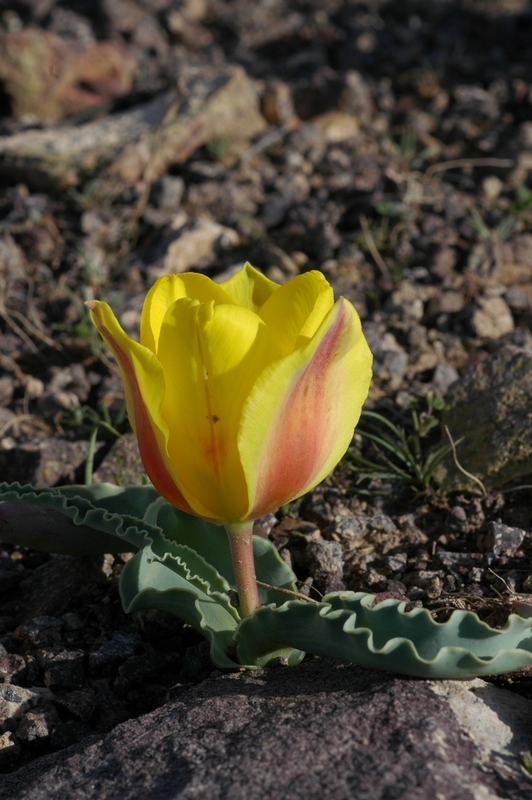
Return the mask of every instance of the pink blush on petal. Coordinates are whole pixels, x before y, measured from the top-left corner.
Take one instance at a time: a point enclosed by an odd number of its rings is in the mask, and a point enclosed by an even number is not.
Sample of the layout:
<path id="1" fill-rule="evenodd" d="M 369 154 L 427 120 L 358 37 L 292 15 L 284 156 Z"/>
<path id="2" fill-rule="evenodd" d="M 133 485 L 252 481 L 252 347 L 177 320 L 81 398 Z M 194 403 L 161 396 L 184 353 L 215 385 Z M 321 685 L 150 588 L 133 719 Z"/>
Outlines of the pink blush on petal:
<path id="1" fill-rule="evenodd" d="M 268 443 L 263 462 L 259 467 L 259 476 L 257 484 L 256 505 L 248 517 L 255 518 L 275 509 L 304 492 L 312 483 L 314 477 L 319 474 L 337 438 L 337 426 L 331 410 L 331 404 L 334 387 L 330 386 L 329 370 L 341 341 L 345 319 L 345 309 L 341 307 L 336 321 L 325 335 L 310 362 L 297 380 L 283 404 Z"/>

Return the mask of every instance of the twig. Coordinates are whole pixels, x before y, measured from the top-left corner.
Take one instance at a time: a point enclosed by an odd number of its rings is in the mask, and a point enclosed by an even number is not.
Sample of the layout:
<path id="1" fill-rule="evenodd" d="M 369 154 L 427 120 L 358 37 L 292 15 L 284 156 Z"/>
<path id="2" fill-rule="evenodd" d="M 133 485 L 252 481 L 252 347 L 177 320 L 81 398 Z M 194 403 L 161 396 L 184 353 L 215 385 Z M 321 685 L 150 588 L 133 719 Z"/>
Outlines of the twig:
<path id="1" fill-rule="evenodd" d="M 490 567 L 488 567 L 488 571 L 492 574 L 499 580 L 503 583 L 510 595 L 513 595 L 514 593 L 506 581 L 499 575 Z M 498 591 L 493 585 L 491 588 L 497 595 L 501 600 L 505 599 Z"/>
<path id="2" fill-rule="evenodd" d="M 376 264 L 385 278 L 391 279 L 390 271 L 387 265 L 378 250 L 373 239 L 367 219 L 364 215 L 360 215 L 359 219 L 363 234 L 365 243 L 367 248 L 370 252 Z"/>
<path id="3" fill-rule="evenodd" d="M 522 490 L 531 489 L 532 489 L 532 484 L 526 484 L 524 485 L 520 485 L 506 489 L 500 491 L 501 495 L 502 494 L 510 493 Z"/>
<path id="4" fill-rule="evenodd" d="M 38 348 L 26 333 L 15 321 L 8 312 L 4 304 L 0 305 L 0 316 L 4 318 L 6 322 L 25 343 L 34 354 L 38 354 L 39 350 Z"/>
<path id="5" fill-rule="evenodd" d="M 484 485 L 480 479 L 462 467 L 458 460 L 457 456 L 455 443 L 452 437 L 447 425 L 445 425 L 444 428 L 450 443 L 451 448 L 453 457 L 454 464 L 464 475 L 468 477 L 479 485 L 481 489 L 483 496 L 487 498 L 487 491 Z"/>
<path id="6" fill-rule="evenodd" d="M 310 603 L 319 604 L 319 602 L 303 594 L 265 583 L 257 580 L 257 585 L 268 589 L 277 591 L 297 598 Z"/>
<path id="7" fill-rule="evenodd" d="M 505 167 L 510 168 L 515 166 L 515 161 L 511 159 L 495 158 L 464 158 L 451 160 L 432 165 L 426 170 L 425 175 L 428 179 L 437 173 L 452 169 L 472 166 Z"/>
<path id="8" fill-rule="evenodd" d="M 20 423 L 21 422 L 30 420 L 37 419 L 34 415 L 30 414 L 22 414 L 12 418 L 4 425 L 0 429 L 0 438 L 12 427 Z"/>
<path id="9" fill-rule="evenodd" d="M 59 344 L 52 339 L 36 325 L 30 321 L 28 317 L 15 310 L 11 309 L 10 312 L 11 317 L 17 319 L 21 324 L 29 333 L 33 333 L 37 338 L 41 339 L 44 343 L 57 350 L 61 349 Z"/>

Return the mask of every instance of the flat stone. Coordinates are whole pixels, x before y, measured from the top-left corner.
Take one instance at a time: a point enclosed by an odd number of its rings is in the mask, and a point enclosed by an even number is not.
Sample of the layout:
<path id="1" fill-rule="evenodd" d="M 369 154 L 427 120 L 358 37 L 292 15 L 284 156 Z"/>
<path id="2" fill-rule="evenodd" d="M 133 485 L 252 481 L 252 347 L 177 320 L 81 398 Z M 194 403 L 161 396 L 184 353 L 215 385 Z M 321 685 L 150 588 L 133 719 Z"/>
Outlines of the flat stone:
<path id="1" fill-rule="evenodd" d="M 93 483 L 111 482 L 126 486 L 139 484 L 144 473 L 144 468 L 141 460 L 136 437 L 131 433 L 127 433 L 115 441 L 110 450 L 93 476 Z"/>
<path id="2" fill-rule="evenodd" d="M 236 231 L 207 218 L 188 219 L 184 213 L 173 226 L 175 232 L 170 234 L 161 244 L 165 247 L 166 251 L 158 263 L 153 264 L 148 267 L 149 280 L 154 281 L 163 275 L 184 272 L 205 262 L 209 262 L 224 250 L 236 247 L 240 244 L 240 237 Z"/>
<path id="3" fill-rule="evenodd" d="M 126 722 L 107 735 L 91 737 L 60 753 L 46 756 L 5 777 L 0 792 L 0 800 L 137 800 L 141 797 L 158 797 L 170 800 L 236 800 L 289 798 L 293 800 L 425 800 L 523 800 L 531 797 L 532 781 L 523 769 L 521 752 L 529 748 L 532 734 L 532 701 L 478 680 L 467 682 L 434 682 L 399 678 L 383 673 L 313 658 L 298 667 L 226 674 L 193 687 L 180 687 L 166 705 L 147 715 Z"/>

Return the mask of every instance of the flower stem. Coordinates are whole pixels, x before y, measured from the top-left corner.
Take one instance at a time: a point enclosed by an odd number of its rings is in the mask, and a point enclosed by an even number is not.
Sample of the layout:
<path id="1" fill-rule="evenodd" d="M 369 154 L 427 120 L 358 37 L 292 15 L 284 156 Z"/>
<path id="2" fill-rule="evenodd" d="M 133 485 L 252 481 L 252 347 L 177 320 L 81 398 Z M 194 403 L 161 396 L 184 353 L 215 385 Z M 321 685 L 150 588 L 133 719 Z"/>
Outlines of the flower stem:
<path id="1" fill-rule="evenodd" d="M 252 541 L 252 534 L 253 522 L 229 524 L 225 526 L 229 540 L 239 600 L 239 611 L 242 617 L 250 615 L 260 606 L 253 554 Z"/>

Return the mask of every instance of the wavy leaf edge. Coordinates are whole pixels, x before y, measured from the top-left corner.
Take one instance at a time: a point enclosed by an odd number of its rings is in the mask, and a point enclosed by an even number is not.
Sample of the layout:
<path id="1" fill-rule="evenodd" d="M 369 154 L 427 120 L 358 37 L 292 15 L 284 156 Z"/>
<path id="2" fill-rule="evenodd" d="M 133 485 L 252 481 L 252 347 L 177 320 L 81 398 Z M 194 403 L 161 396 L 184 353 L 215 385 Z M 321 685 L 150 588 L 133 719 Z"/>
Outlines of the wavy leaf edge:
<path id="1" fill-rule="evenodd" d="M 362 592 L 338 592 L 327 595 L 320 604 L 291 600 L 279 605 L 266 605 L 237 623 L 234 636 L 240 663 L 221 653 L 214 657 L 216 634 L 210 629 L 200 608 L 201 600 L 191 591 L 180 590 L 194 598 L 200 628 L 211 643 L 211 656 L 220 667 L 249 668 L 264 666 L 281 652 L 302 653 L 336 657 L 354 663 L 420 677 L 441 678 L 463 678 L 507 672 L 532 664 L 532 619 L 511 614 L 504 628 L 494 629 L 471 611 L 455 610 L 446 622 L 436 622 L 426 608 L 407 609 L 407 601 L 386 599 L 374 605 L 375 595 Z M 146 552 L 147 557 L 164 564 L 167 559 L 181 562 L 192 580 L 199 580 L 206 589 L 205 594 L 214 601 L 219 598 L 225 606 L 229 598 L 215 589 L 201 575 L 194 575 L 180 555 L 188 551 L 212 570 L 212 566 L 193 549 L 170 540 L 160 527 L 135 516 L 114 513 L 97 506 L 80 495 L 63 493 L 60 488 L 38 488 L 28 485 L 1 483 L 0 499 L 18 501 L 62 512 L 76 525 L 88 526 L 113 535 Z M 489 640 L 502 646 L 485 655 L 460 643 L 455 631 L 461 624 L 469 626 L 477 642 L 485 644 Z M 388 625 L 407 622 L 415 636 L 389 636 L 380 647 L 374 643 L 382 634 L 377 623 L 385 616 Z M 442 642 L 432 658 L 425 658 L 419 651 L 419 630 L 422 626 Z M 301 622 L 302 618 L 315 626 L 317 621 L 327 624 L 321 641 L 315 641 Z M 158 594 L 179 591 L 171 588 Z M 365 617 L 365 624 L 360 623 L 359 616 Z M 298 660 L 293 654 L 291 664 Z M 263 630 L 269 625 L 268 636 Z"/>
<path id="2" fill-rule="evenodd" d="M 450 679 L 467 679 L 477 676 L 508 672 L 532 664 L 532 620 L 512 614 L 503 628 L 496 629 L 479 619 L 475 612 L 456 610 L 446 622 L 436 622 L 426 608 L 407 610 L 407 601 L 388 599 L 374 605 L 375 595 L 362 592 L 338 592 L 326 596 L 320 604 L 310 604 L 299 601 L 289 601 L 278 607 L 264 606 L 240 623 L 236 633 L 238 654 L 241 660 L 265 666 L 268 662 L 267 652 L 287 643 L 288 636 L 291 646 L 315 655 L 334 657 L 360 665 L 418 677 Z M 419 642 L 405 636 L 389 636 L 380 647 L 374 642 L 382 632 L 370 625 L 385 613 L 390 626 L 401 619 L 416 627 L 421 619 L 434 638 L 443 640 L 432 657 L 424 657 L 419 651 Z M 476 648 L 460 644 L 455 632 L 464 622 L 471 628 L 480 646 Z M 489 639 L 495 645 L 494 652 L 486 655 L 479 652 Z M 357 618 L 359 614 L 366 617 L 365 624 L 360 624 Z M 337 607 L 347 603 L 350 607 Z M 523 648 L 523 638 L 528 640 Z M 320 636 L 315 632 L 320 627 Z"/>

